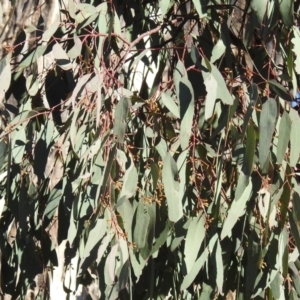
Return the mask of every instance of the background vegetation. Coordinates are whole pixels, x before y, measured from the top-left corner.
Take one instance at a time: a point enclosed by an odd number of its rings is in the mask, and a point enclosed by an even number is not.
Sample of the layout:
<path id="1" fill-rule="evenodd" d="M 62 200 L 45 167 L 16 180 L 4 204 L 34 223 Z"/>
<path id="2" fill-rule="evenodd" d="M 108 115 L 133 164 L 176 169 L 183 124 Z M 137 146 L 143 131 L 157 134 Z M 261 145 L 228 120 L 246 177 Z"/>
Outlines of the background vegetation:
<path id="1" fill-rule="evenodd" d="M 0 137 L 0 215 L 1 291 L 3 299 L 54 299 L 202 299 L 298 299 L 300 294 L 299 228 L 300 224 L 300 188 L 297 182 L 297 167 L 300 151 L 300 122 L 295 99 L 299 85 L 300 61 L 299 0 L 230 0 L 88 1 L 59 0 L 56 5 L 56 19 L 44 8 L 51 2 L 22 5 L 23 20 L 14 27 L 21 4 L 13 0 L 6 8 L 1 36 L 3 43 L 3 57 L 0 63 L 1 130 Z M 7 34 L 13 27 L 15 35 L 9 40 Z"/>

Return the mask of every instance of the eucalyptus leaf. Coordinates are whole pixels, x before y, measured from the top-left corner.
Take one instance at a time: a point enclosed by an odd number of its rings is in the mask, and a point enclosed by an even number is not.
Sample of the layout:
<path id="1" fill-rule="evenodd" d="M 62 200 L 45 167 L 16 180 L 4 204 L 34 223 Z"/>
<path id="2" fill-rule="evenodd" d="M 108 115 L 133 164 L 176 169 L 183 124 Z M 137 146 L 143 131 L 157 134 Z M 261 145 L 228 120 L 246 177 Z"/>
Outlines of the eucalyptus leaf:
<path id="1" fill-rule="evenodd" d="M 275 125 L 277 117 L 277 104 L 275 100 L 275 99 L 270 98 L 263 104 L 260 119 L 259 130 L 260 128 L 259 143 L 259 161 L 262 168 L 265 163 L 269 154 L 272 138 L 275 129 Z"/>
<path id="2" fill-rule="evenodd" d="M 183 215 L 183 209 L 181 199 L 179 196 L 179 183 L 177 179 L 178 173 L 177 167 L 175 162 L 170 153 L 168 152 L 163 160 L 163 164 L 162 179 L 165 187 L 169 187 L 165 189 L 168 206 L 168 214 L 169 220 L 173 222 L 177 222 Z"/>

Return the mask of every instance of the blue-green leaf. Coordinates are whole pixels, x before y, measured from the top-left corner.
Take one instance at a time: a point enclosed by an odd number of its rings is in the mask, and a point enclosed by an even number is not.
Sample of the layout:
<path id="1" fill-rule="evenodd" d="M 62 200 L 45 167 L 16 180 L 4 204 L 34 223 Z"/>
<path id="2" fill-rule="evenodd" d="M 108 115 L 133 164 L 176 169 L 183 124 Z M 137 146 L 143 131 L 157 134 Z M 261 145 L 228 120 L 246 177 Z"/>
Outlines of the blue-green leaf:
<path id="1" fill-rule="evenodd" d="M 168 152 L 165 157 L 163 161 L 163 165 L 162 178 L 166 197 L 168 206 L 168 214 L 169 220 L 173 222 L 177 222 L 183 215 L 183 210 L 181 198 L 179 196 L 179 191 L 178 172 L 176 164 L 173 158 L 169 152 Z"/>
<path id="2" fill-rule="evenodd" d="M 300 123 L 300 118 L 297 111 L 293 109 L 291 109 L 289 114 L 292 122 L 291 127 L 291 136 L 290 140 L 291 144 L 290 151 L 290 163 L 291 167 L 295 167 L 299 159 L 300 151 L 300 137 L 299 133 Z"/>
<path id="3" fill-rule="evenodd" d="M 179 84 L 179 95 L 180 117 L 181 121 L 180 132 L 180 138 L 181 148 L 183 149 L 187 149 L 189 145 L 189 140 L 191 136 L 192 132 L 193 119 L 194 113 L 194 94 L 193 89 L 190 82 L 186 79 L 182 78 Z"/>
<path id="4" fill-rule="evenodd" d="M 113 130 L 114 136 L 117 142 L 122 143 L 124 142 L 125 134 L 127 125 L 126 121 L 129 108 L 129 102 L 127 98 L 121 98 L 116 107 L 115 112 L 115 119 L 114 126 Z"/>
<path id="5" fill-rule="evenodd" d="M 186 271 L 188 275 L 191 271 L 195 263 L 202 243 L 205 237 L 206 232 L 205 227 L 205 216 L 203 215 L 198 217 L 193 218 L 188 228 L 185 244 L 184 253 L 185 257 L 184 258 L 186 270 Z"/>
<path id="6" fill-rule="evenodd" d="M 283 159 L 284 159 L 290 138 L 291 132 L 292 123 L 290 118 L 287 112 L 285 111 L 284 111 L 281 118 L 280 122 L 278 138 L 277 153 L 277 164 L 281 164 Z"/>
<path id="7" fill-rule="evenodd" d="M 272 138 L 274 132 L 277 116 L 277 104 L 275 100 L 276 99 L 270 98 L 263 104 L 260 117 L 259 130 L 260 130 L 259 143 L 259 160 L 261 168 L 263 167 L 268 157 L 271 144 Z"/>
<path id="8" fill-rule="evenodd" d="M 228 213 L 227 217 L 224 222 L 221 234 L 221 239 L 223 239 L 227 236 L 231 236 L 231 231 L 233 227 L 241 216 L 244 215 L 246 206 L 247 203 L 250 198 L 252 191 L 252 181 L 250 181 L 248 185 L 245 189 L 240 198 L 234 200 L 232 203 Z"/>

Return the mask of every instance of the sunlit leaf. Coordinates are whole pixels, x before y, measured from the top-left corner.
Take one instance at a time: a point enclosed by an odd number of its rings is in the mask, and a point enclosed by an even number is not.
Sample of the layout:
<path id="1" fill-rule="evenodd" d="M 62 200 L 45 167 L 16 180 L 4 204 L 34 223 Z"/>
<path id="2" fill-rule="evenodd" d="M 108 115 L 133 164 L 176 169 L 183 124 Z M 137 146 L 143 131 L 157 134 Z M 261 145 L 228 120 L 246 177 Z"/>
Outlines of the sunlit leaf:
<path id="1" fill-rule="evenodd" d="M 184 251 L 185 259 L 184 258 L 187 274 L 189 274 L 190 273 L 196 261 L 200 247 L 205 237 L 206 232 L 205 227 L 205 216 L 200 216 L 202 217 L 197 217 L 193 218 L 190 224 L 187 232 Z"/>
<path id="2" fill-rule="evenodd" d="M 179 183 L 177 179 L 178 173 L 177 167 L 175 162 L 170 153 L 167 153 L 163 161 L 163 165 L 162 178 L 165 187 L 165 192 L 168 205 L 168 216 L 170 221 L 176 222 L 182 217 L 183 213 L 182 203 L 178 193 L 179 189 Z"/>
<path id="3" fill-rule="evenodd" d="M 192 133 L 192 129 L 194 110 L 194 96 L 193 89 L 189 81 L 183 78 L 182 78 L 179 84 L 179 99 L 180 117 L 181 121 L 180 132 L 180 141 L 182 149 L 184 149 L 188 148 L 190 138 Z"/>
<path id="4" fill-rule="evenodd" d="M 221 234 L 221 239 L 223 239 L 227 236 L 231 236 L 231 231 L 233 227 L 241 216 L 244 215 L 246 206 L 247 203 L 250 198 L 252 191 L 252 183 L 251 180 L 240 197 L 235 199 L 232 203 L 229 209 L 227 218 L 226 218 L 224 223 L 223 226 Z"/>
<path id="5" fill-rule="evenodd" d="M 278 140 L 277 151 L 277 163 L 280 164 L 284 158 L 288 145 L 290 139 L 292 123 L 288 113 L 287 112 L 283 112 L 280 123 Z"/>

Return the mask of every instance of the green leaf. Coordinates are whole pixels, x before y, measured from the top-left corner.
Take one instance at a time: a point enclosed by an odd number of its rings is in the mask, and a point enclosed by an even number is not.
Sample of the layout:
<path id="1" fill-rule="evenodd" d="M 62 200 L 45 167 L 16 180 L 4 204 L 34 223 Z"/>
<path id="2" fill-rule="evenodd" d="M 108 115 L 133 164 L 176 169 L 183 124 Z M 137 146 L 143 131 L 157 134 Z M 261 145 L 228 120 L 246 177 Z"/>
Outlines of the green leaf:
<path id="1" fill-rule="evenodd" d="M 217 60 L 225 53 L 226 47 L 222 39 L 220 37 L 217 42 L 214 46 L 213 48 L 211 57 L 210 62 L 213 63 Z"/>
<path id="2" fill-rule="evenodd" d="M 152 182 L 153 190 L 156 190 L 157 186 L 157 184 L 159 177 L 159 168 L 156 163 L 151 163 L 151 170 Z"/>
<path id="3" fill-rule="evenodd" d="M 189 151 L 188 149 L 186 150 L 181 152 L 181 153 L 178 158 L 177 163 L 177 167 L 179 171 L 179 197 L 184 200 L 184 196 L 186 192 L 187 184 L 186 180 L 187 174 L 186 176 L 187 163 Z"/>
<path id="4" fill-rule="evenodd" d="M 249 183 L 242 194 L 240 198 L 234 200 L 231 205 L 229 209 L 228 215 L 224 222 L 221 234 L 221 240 L 225 238 L 226 236 L 230 236 L 231 235 L 231 231 L 234 226 L 240 217 L 244 215 L 245 211 L 246 205 L 252 193 L 252 187 L 253 189 L 252 181 L 249 182 Z"/>
<path id="5" fill-rule="evenodd" d="M 252 115 L 254 107 L 256 106 L 256 103 L 258 99 L 258 88 L 256 84 L 251 84 L 249 87 L 249 94 L 250 102 L 247 108 L 247 110 L 244 120 L 242 128 L 242 133 L 241 135 L 243 141 L 244 137 L 244 136 L 246 132 L 247 126 Z"/>
<path id="6" fill-rule="evenodd" d="M 94 13 L 83 20 L 81 18 L 82 22 L 81 21 L 77 28 L 78 30 L 83 29 L 83 28 L 88 26 L 89 25 L 97 19 L 99 15 L 98 13 Z M 78 19 L 79 21 L 79 18 Z"/>
<path id="7" fill-rule="evenodd" d="M 81 53 L 82 49 L 82 45 L 81 41 L 75 32 L 73 38 L 74 42 L 74 46 L 67 52 L 67 56 L 71 59 L 74 59 L 78 57 Z"/>
<path id="8" fill-rule="evenodd" d="M 166 241 L 170 233 L 170 229 L 172 228 L 173 224 L 173 223 L 168 220 L 167 219 L 166 225 L 164 229 L 160 234 L 158 238 L 155 240 L 155 244 L 153 246 L 152 250 L 152 254 L 155 254 L 159 249 Z"/>
<path id="9" fill-rule="evenodd" d="M 279 129 L 278 139 L 277 152 L 277 164 L 281 164 L 283 159 L 284 159 L 288 145 L 290 139 L 292 123 L 290 118 L 287 112 L 285 111 L 284 111 L 281 118 Z"/>
<path id="10" fill-rule="evenodd" d="M 250 121 L 250 123 L 247 129 L 247 136 L 245 153 L 243 165 L 243 170 L 244 174 L 250 176 L 252 172 L 253 166 L 254 157 L 255 153 L 256 145 L 256 135 L 254 126 L 253 121 Z"/>
<path id="11" fill-rule="evenodd" d="M 180 131 L 180 135 L 179 135 L 181 147 L 183 150 L 188 148 L 189 144 L 189 140 L 191 136 L 192 132 L 193 119 L 194 113 L 194 94 L 193 89 L 190 82 L 186 79 L 182 78 L 179 84 L 179 98 L 180 116 L 181 122 Z"/>
<path id="12" fill-rule="evenodd" d="M 176 164 L 173 158 L 169 152 L 168 152 L 164 158 L 163 163 L 162 179 L 165 189 L 165 193 L 167 201 L 168 207 L 168 214 L 169 220 L 175 223 L 183 216 L 183 210 L 181 198 L 179 196 L 179 183 L 177 179 L 178 175 L 178 172 Z"/>
<path id="13" fill-rule="evenodd" d="M 260 117 L 259 130 L 260 130 L 259 141 L 259 160 L 261 168 L 263 167 L 269 155 L 269 151 L 271 144 L 272 138 L 274 131 L 278 112 L 277 111 L 277 103 L 274 98 L 269 98 L 263 105 Z"/>
<path id="14" fill-rule="evenodd" d="M 283 186 L 283 192 L 280 199 L 280 208 L 281 216 L 280 221 L 281 229 L 284 225 L 286 220 L 288 209 L 288 208 L 290 201 L 291 194 L 290 183 L 288 180 Z M 289 166 L 287 165 L 286 171 L 286 176 L 288 176 L 290 177 L 291 170 Z M 290 180 L 290 178 L 286 178 L 289 180 Z"/>
<path id="15" fill-rule="evenodd" d="M 161 95 L 161 100 L 164 106 L 167 107 L 172 114 L 178 118 L 180 118 L 179 110 L 177 105 L 172 97 L 167 94 L 163 92 Z"/>
<path id="16" fill-rule="evenodd" d="M 131 164 L 129 168 L 127 169 L 123 178 L 123 186 L 117 201 L 117 207 L 121 205 L 125 201 L 132 197 L 136 192 L 137 187 L 138 183 L 138 174 L 134 164 L 133 159 L 131 159 Z"/>
<path id="17" fill-rule="evenodd" d="M 99 266 L 100 261 L 101 263 L 102 258 L 107 250 L 112 239 L 113 239 L 114 235 L 114 233 L 112 232 L 107 232 L 106 236 L 105 234 L 103 238 L 104 239 L 102 239 L 98 249 L 96 262 Z"/>
<path id="18" fill-rule="evenodd" d="M 200 18 L 205 18 L 207 16 L 206 11 L 206 7 L 204 5 L 204 1 L 200 0 L 193 0 L 193 3 Z"/>
<path id="19" fill-rule="evenodd" d="M 209 285 L 204 282 L 202 288 L 201 294 L 199 300 L 205 300 L 210 299 L 214 296 L 212 296 L 214 292 L 214 288 L 213 287 Z"/>
<path id="20" fill-rule="evenodd" d="M 295 70 L 297 74 L 300 74 L 300 56 L 298 48 L 299 50 L 300 48 L 300 31 L 298 27 L 297 26 L 293 26 L 293 34 L 294 36 L 291 40 L 291 41 L 294 46 L 292 51 L 296 54 L 295 65 Z"/>
<path id="21" fill-rule="evenodd" d="M 52 25 L 44 32 L 42 36 L 42 40 L 43 42 L 47 42 L 52 38 L 54 34 L 57 30 L 60 25 L 60 21 L 55 21 L 57 22 L 52 23 Z"/>
<path id="22" fill-rule="evenodd" d="M 38 45 L 37 48 L 35 48 L 20 62 L 19 67 L 21 68 L 25 68 L 32 64 L 34 64 L 37 60 L 37 59 L 43 55 L 47 48 L 47 45 Z"/>
<path id="23" fill-rule="evenodd" d="M 47 216 L 48 219 L 51 220 L 56 211 L 57 208 L 63 195 L 62 191 L 63 190 L 54 188 L 50 193 L 48 200 L 45 207 L 44 216 Z"/>
<path id="24" fill-rule="evenodd" d="M 212 72 L 208 72 L 202 71 L 202 74 L 204 81 L 210 76 L 213 78 L 208 81 L 210 84 L 208 88 L 207 86 L 207 90 L 208 94 L 213 92 L 209 89 L 215 86 L 215 80 L 217 83 L 217 89 L 216 98 L 221 100 L 224 104 L 232 105 L 233 103 L 233 98 L 231 94 L 229 92 L 227 88 L 226 84 L 222 75 L 215 65 L 208 63 L 210 65 L 211 71 Z M 206 63 L 204 59 L 203 58 L 202 65 Z"/>
<path id="25" fill-rule="evenodd" d="M 291 102 L 293 99 L 291 94 L 279 83 L 274 80 L 270 80 L 269 82 L 271 90 L 273 90 L 273 92 L 284 100 Z"/>
<path id="26" fill-rule="evenodd" d="M 96 9 L 93 5 L 86 3 L 78 3 L 77 2 L 76 7 L 79 11 L 80 12 L 76 14 L 76 18 L 75 19 L 77 23 L 78 24 L 82 23 L 84 20 L 88 19 L 88 18 L 96 13 Z"/>
<path id="27" fill-rule="evenodd" d="M 186 270 L 186 272 L 188 275 L 191 271 L 195 263 L 202 243 L 205 237 L 206 232 L 205 227 L 205 216 L 203 215 L 198 217 L 192 218 L 192 220 L 188 228 L 185 244 L 184 253 L 185 257 L 184 258 Z"/>
<path id="28" fill-rule="evenodd" d="M 291 228 L 291 233 L 295 241 L 295 244 L 299 252 L 300 248 L 300 238 L 299 229 L 296 222 L 297 222 L 297 218 L 295 221 L 294 218 L 295 218 L 293 213 L 290 211 L 288 211 L 289 216 L 289 220 Z"/>
<path id="29" fill-rule="evenodd" d="M 277 261 L 279 270 L 284 277 L 285 278 L 287 274 L 288 263 L 287 259 L 288 249 L 288 241 L 289 237 L 288 232 L 286 226 L 284 226 L 281 231 L 281 232 L 279 236 L 278 255 L 278 259 Z"/>
<path id="30" fill-rule="evenodd" d="M 161 11 L 162 17 L 167 13 L 170 3 L 170 0 L 159 0 L 159 7 Z"/>
<path id="31" fill-rule="evenodd" d="M 279 0 L 279 8 L 282 18 L 284 25 L 289 28 L 293 26 L 294 24 L 294 12 L 293 14 L 294 8 L 293 1 L 289 0 Z"/>
<path id="32" fill-rule="evenodd" d="M 3 101 L 2 99 L 4 99 L 6 91 L 8 90 L 11 82 L 11 72 L 10 61 L 11 55 L 8 55 L 6 56 L 0 60 L 0 100 Z"/>
<path id="33" fill-rule="evenodd" d="M 127 124 L 127 122 L 126 121 L 129 109 L 129 102 L 127 98 L 123 97 L 124 98 L 121 98 L 116 107 L 115 112 L 115 119 L 113 131 L 114 136 L 116 141 L 120 143 L 123 143 L 124 141 Z"/>
<path id="34" fill-rule="evenodd" d="M 214 112 L 215 104 L 217 97 L 217 82 L 213 76 L 211 75 L 213 74 L 209 74 L 205 79 L 204 82 L 206 89 L 207 93 L 205 103 L 205 120 L 207 120 L 212 117 L 212 116 Z"/>
<path id="35" fill-rule="evenodd" d="M 122 33 L 120 20 L 117 13 L 115 12 L 113 17 L 114 23 L 114 33 L 118 34 L 119 35 L 123 34 Z"/>
<path id="36" fill-rule="evenodd" d="M 56 154 L 56 160 L 54 165 L 52 171 L 49 176 L 50 181 L 49 182 L 49 189 L 50 191 L 59 183 L 63 176 L 64 172 L 64 165 L 62 159 L 59 155 Z"/>
<path id="37" fill-rule="evenodd" d="M 53 46 L 52 51 L 54 56 L 56 60 L 57 65 L 58 65 L 64 70 L 68 70 L 72 69 L 72 65 L 67 54 L 64 49 L 60 46 L 61 45 L 57 43 Z"/>
<path id="38" fill-rule="evenodd" d="M 86 259 L 90 257 L 92 251 L 95 247 L 102 239 L 106 233 L 107 231 L 107 220 L 104 218 L 102 219 L 98 218 L 95 225 L 90 231 L 87 240 L 85 244 L 83 255 L 80 262 L 79 269 L 79 274 L 85 270 L 81 270 L 85 264 Z"/>
<path id="39" fill-rule="evenodd" d="M 75 87 L 72 93 L 72 95 L 68 100 L 65 105 L 67 106 L 68 105 L 71 103 L 74 109 L 76 102 L 77 99 L 84 90 L 85 87 L 87 83 L 91 76 L 91 74 L 86 74 L 79 78 Z"/>
<path id="40" fill-rule="evenodd" d="M 141 200 L 136 211 L 136 223 L 133 232 L 133 239 L 139 249 L 145 247 L 146 243 L 148 228 L 150 221 L 150 216 L 144 206 L 144 204 Z"/>
<path id="41" fill-rule="evenodd" d="M 36 77 L 37 76 L 35 76 L 31 74 L 26 79 L 26 88 L 30 96 L 35 96 L 37 94 L 39 87 L 39 83 Z"/>
<path id="42" fill-rule="evenodd" d="M 201 57 L 200 57 L 198 49 L 197 49 L 193 43 L 192 42 L 191 47 L 190 55 L 193 62 L 197 67 L 200 71 L 203 68 L 201 64 Z M 209 70 L 209 72 L 211 72 L 211 67 Z M 210 67 L 210 65 L 208 66 Z"/>
<path id="43" fill-rule="evenodd" d="M 8 144 L 7 137 L 6 139 L 5 137 L 0 140 L 0 169 L 1 169 L 5 161 L 8 156 Z"/>
<path id="44" fill-rule="evenodd" d="M 291 120 L 291 136 L 290 141 L 291 145 L 290 150 L 290 163 L 291 167 L 295 167 L 299 159 L 300 151 L 300 136 L 298 131 L 300 127 L 300 118 L 297 111 L 293 109 L 291 109 L 289 113 Z"/>
<path id="45" fill-rule="evenodd" d="M 192 267 L 191 271 L 185 276 L 182 283 L 180 287 L 180 290 L 184 290 L 190 286 L 193 282 L 193 281 L 196 277 L 203 266 L 207 260 L 209 253 L 208 249 L 205 249 L 201 255 L 197 260 Z M 208 298 L 207 298 L 205 299 L 210 299 Z"/>
<path id="46" fill-rule="evenodd" d="M 224 271 L 222 254 L 222 250 L 221 245 L 219 239 L 217 241 L 216 254 L 215 256 L 217 269 L 216 280 L 218 291 L 221 295 L 223 295 L 223 291 L 224 275 Z"/>
<path id="47" fill-rule="evenodd" d="M 268 3 L 268 1 L 266 0 L 253 0 L 250 2 L 250 6 L 253 13 L 256 16 L 258 23 L 262 23 L 267 9 Z"/>

